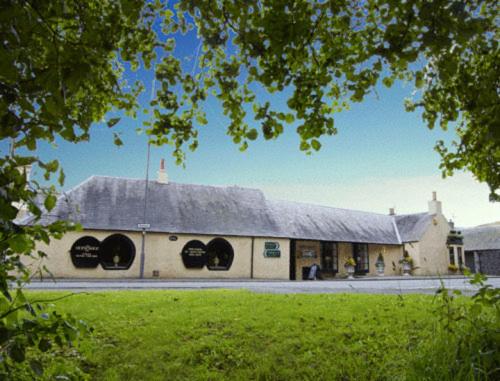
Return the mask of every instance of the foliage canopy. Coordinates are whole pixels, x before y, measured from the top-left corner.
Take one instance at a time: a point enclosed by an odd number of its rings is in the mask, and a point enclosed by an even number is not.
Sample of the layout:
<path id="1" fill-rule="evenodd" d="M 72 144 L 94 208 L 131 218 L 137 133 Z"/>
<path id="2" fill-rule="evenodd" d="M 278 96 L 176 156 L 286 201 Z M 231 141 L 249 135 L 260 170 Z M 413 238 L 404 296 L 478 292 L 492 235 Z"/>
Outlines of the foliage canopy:
<path id="1" fill-rule="evenodd" d="M 142 82 L 128 83 L 124 74 L 127 68 L 154 68 L 159 85 L 150 106 L 152 117 L 144 126 L 154 144 L 172 144 L 178 163 L 183 161 L 185 148 L 195 149 L 198 145 L 196 125 L 207 124 L 201 105 L 213 93 L 230 121 L 226 132 L 243 150 L 260 135 L 267 139 L 277 138 L 288 124 L 297 121 L 301 150 L 308 152 L 321 149 L 320 136 L 335 134 L 334 115 L 348 107 L 350 102 L 361 102 L 380 82 L 389 87 L 397 80 L 412 81 L 416 87 L 415 98 L 405 102 L 408 110 L 422 110 L 422 116 L 429 128 L 457 126 L 457 141 L 450 147 L 439 141 L 436 148 L 442 157 L 441 168 L 445 176 L 465 168 L 490 187 L 492 200 L 500 200 L 500 132 L 498 3 L 492 0 L 451 1 L 339 0 L 322 1 L 246 0 L 184 0 L 173 5 L 160 1 L 132 0 L 44 0 L 1 0 L 0 9 L 0 141 L 12 141 L 14 150 L 0 158 L 0 250 L 2 261 L 0 268 L 0 290 L 3 296 L 0 305 L 0 354 L 8 353 L 15 361 L 27 346 L 39 346 L 42 339 L 54 340 L 60 333 L 44 330 L 39 314 L 22 296 L 13 297 L 31 277 L 20 256 L 44 257 L 43 251 L 34 252 L 36 241 L 48 242 L 76 226 L 58 220 L 42 226 L 38 222 L 43 210 L 50 211 L 56 203 L 55 189 L 42 188 L 37 182 L 28 182 L 21 168 L 35 163 L 43 170 L 46 178 L 59 171 L 60 184 L 64 181 L 64 173 L 57 162 L 43 162 L 30 154 L 40 141 L 53 142 L 57 138 L 76 143 L 89 139 L 91 124 L 105 119 L 108 112 L 115 109 L 134 117 L 139 107 L 138 96 L 144 89 Z M 196 71 L 187 72 L 174 52 L 177 35 L 196 29 L 200 42 Z M 255 85 L 277 94 L 290 89 L 286 112 L 275 110 L 269 102 L 262 103 L 255 95 Z M 21 307 L 33 316 L 29 324 L 44 335 L 22 341 L 17 333 L 27 318 L 15 313 Z M 15 219 L 22 207 L 33 215 L 28 224 L 19 224 Z M 252 117 L 261 125 L 254 129 L 247 123 Z M 110 129 L 119 122 L 118 117 L 107 120 Z M 63 325 L 63 318 L 56 317 L 57 324 Z M 115 143 L 121 144 L 119 136 L 115 134 Z"/>

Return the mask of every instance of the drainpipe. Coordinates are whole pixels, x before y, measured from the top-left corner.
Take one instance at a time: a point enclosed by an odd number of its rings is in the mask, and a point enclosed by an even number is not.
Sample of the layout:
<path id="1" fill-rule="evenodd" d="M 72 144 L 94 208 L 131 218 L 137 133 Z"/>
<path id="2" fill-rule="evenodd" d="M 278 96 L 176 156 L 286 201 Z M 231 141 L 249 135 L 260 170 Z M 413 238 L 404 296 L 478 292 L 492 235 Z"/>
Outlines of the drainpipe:
<path id="1" fill-rule="evenodd" d="M 254 243 L 255 237 L 252 237 L 251 242 L 251 261 L 250 274 L 250 278 L 253 279 L 254 277 Z"/>
<path id="2" fill-rule="evenodd" d="M 148 141 L 147 154 L 147 164 L 146 168 L 145 187 L 144 202 L 143 219 L 143 223 L 139 225 L 142 229 L 142 241 L 141 245 L 140 266 L 140 278 L 143 279 L 144 277 L 145 255 L 146 228 L 148 227 L 146 222 L 147 212 L 147 201 L 148 191 L 149 175 L 150 153 L 150 144 Z"/>

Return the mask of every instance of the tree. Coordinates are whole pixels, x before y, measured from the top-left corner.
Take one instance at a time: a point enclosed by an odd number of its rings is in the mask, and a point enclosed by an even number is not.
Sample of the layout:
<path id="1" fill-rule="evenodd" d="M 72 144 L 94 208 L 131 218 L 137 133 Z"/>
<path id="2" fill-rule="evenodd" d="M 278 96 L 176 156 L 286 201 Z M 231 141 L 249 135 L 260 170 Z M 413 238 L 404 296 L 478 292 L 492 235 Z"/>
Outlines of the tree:
<path id="1" fill-rule="evenodd" d="M 33 252 L 37 241 L 47 242 L 76 227 L 67 222 L 39 223 L 42 212 L 53 208 L 56 201 L 55 190 L 26 180 L 21 167 L 35 164 L 44 170 L 46 179 L 58 171 L 61 185 L 65 174 L 55 161 L 45 163 L 30 154 L 40 141 L 53 142 L 57 137 L 76 143 L 89 139 L 92 124 L 105 119 L 109 111 L 118 111 L 134 117 L 139 108 L 137 97 L 145 87 L 141 82 L 127 83 L 124 72 L 141 66 L 154 71 L 159 85 L 149 108 L 151 119 L 143 125 L 153 144 L 172 144 L 177 162 L 183 162 L 186 148 L 197 149 L 197 125 L 207 124 L 201 105 L 214 92 L 230 121 L 226 132 L 243 150 L 260 135 L 267 139 L 277 138 L 288 124 L 297 121 L 301 150 L 309 153 L 321 149 L 320 136 L 335 134 L 334 115 L 348 107 L 350 102 L 361 102 L 380 81 L 389 88 L 396 79 L 414 82 L 416 97 L 406 102 L 407 110 L 422 110 L 422 116 L 429 128 L 457 126 L 457 141 L 450 147 L 439 141 L 436 148 L 442 157 L 441 170 L 447 176 L 460 169 L 467 169 L 490 187 L 492 200 L 499 200 L 500 168 L 498 8 L 496 1 L 358 0 L 305 1 L 263 0 L 185 0 L 172 5 L 159 1 L 133 0 L 0 0 L 0 140 L 12 142 L 13 152 L 0 159 L 0 252 L 3 260 L 0 269 L 0 352 L 4 369 L 10 359 L 22 361 L 25 347 L 40 347 L 42 341 L 67 336 L 43 331 L 42 313 L 23 297 L 22 286 L 31 276 L 20 260 L 21 256 L 44 257 L 44 252 Z M 176 37 L 195 27 L 201 44 L 195 74 L 186 71 L 174 53 Z M 287 111 L 276 111 L 269 102 L 262 103 L 255 97 L 254 86 L 278 93 L 292 89 Z M 30 224 L 19 224 L 15 219 L 21 204 L 33 215 Z M 247 105 L 253 110 L 253 118 L 260 123 L 260 130 L 247 125 Z M 120 121 L 117 117 L 106 120 L 110 129 Z M 32 318 L 17 314 L 22 307 Z M 54 320 L 63 326 L 64 317 L 55 316 Z M 41 335 L 30 336 L 28 326 Z M 119 136 L 115 134 L 115 144 L 121 144 Z"/>

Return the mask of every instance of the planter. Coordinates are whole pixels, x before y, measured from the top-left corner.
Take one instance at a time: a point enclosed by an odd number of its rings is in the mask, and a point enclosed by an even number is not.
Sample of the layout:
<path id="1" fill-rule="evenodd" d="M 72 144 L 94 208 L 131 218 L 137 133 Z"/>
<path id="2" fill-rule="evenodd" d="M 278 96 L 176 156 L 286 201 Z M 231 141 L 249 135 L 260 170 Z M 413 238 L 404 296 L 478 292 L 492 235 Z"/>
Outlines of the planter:
<path id="1" fill-rule="evenodd" d="M 345 268 L 348 275 L 348 279 L 354 279 L 353 274 L 354 276 L 355 271 L 355 267 L 351 265 L 346 265 Z"/>
<path id="2" fill-rule="evenodd" d="M 384 276 L 385 269 L 385 265 L 383 264 L 377 264 L 376 267 L 376 271 L 378 276 Z"/>
<path id="3" fill-rule="evenodd" d="M 411 276 L 412 264 L 407 262 L 403 262 L 402 265 L 403 271 L 403 275 L 406 276 Z"/>

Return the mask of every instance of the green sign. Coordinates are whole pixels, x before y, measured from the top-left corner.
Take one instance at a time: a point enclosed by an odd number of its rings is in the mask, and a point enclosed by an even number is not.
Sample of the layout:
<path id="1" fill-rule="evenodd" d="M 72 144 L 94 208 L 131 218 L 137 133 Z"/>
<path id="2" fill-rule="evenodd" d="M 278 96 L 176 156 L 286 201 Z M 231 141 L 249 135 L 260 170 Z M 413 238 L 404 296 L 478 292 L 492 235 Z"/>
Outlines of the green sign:
<path id="1" fill-rule="evenodd" d="M 264 256 L 270 258 L 279 258 L 281 255 L 281 251 L 279 250 L 265 250 L 264 252 Z"/>
<path id="2" fill-rule="evenodd" d="M 281 257 L 281 252 L 280 247 L 278 242 L 265 242 L 265 244 L 264 257 L 271 258 L 277 258 Z"/>
<path id="3" fill-rule="evenodd" d="M 277 242 L 265 242 L 265 250 L 279 250 L 279 243 Z"/>

